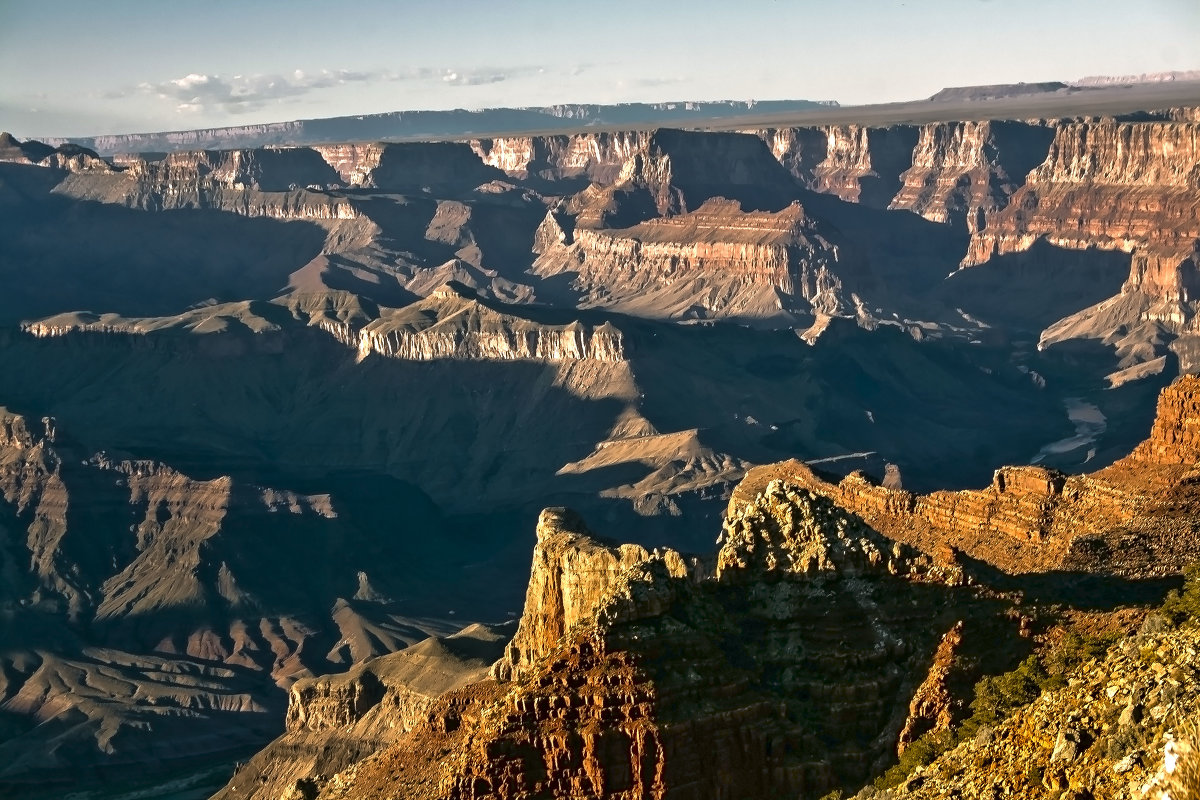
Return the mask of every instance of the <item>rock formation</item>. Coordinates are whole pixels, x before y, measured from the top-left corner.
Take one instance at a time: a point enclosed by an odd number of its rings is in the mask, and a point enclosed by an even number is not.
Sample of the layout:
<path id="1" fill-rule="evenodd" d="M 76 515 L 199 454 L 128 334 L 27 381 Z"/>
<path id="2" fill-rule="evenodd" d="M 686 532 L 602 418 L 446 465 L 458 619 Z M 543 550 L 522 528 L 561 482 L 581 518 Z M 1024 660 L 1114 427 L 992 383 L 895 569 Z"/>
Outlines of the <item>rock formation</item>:
<path id="1" fill-rule="evenodd" d="M 988 216 L 1007 205 L 1010 196 L 1024 184 L 1026 174 L 1045 159 L 1054 133 L 1051 128 L 1015 122 L 985 122 L 935 123 L 922 126 L 914 152 L 912 166 L 902 174 L 903 185 L 888 206 L 892 209 L 907 209 L 933 221 L 965 226 L 972 234 L 985 227 Z"/>
<path id="2" fill-rule="evenodd" d="M 651 134 L 647 131 L 575 134 L 566 136 L 509 137 L 472 140 L 471 147 L 485 164 L 502 170 L 515 177 L 535 177 L 553 181 L 582 176 L 595 183 L 606 184 L 614 182 L 626 162 L 638 151 L 646 147 Z"/>
<path id="3" fill-rule="evenodd" d="M 752 470 L 735 494 L 734 501 L 751 502 L 753 494 L 769 481 L 782 478 L 826 497 L 859 516 L 885 535 L 932 553 L 947 546 L 1011 573 L 1043 572 L 1054 569 L 1143 577 L 1176 573 L 1200 556 L 1200 532 L 1195 515 L 1200 499 L 1195 486 L 1200 456 L 1196 439 L 1196 411 L 1200 390 L 1200 378 L 1185 375 L 1163 391 L 1151 436 L 1130 455 L 1107 468 L 1088 475 L 1067 475 L 1038 466 L 1006 467 L 997 470 L 991 486 L 983 490 L 923 494 L 881 487 L 858 472 L 832 484 L 808 467 L 795 461 Z"/>
<path id="4" fill-rule="evenodd" d="M 1194 624 L 1179 630 L 1159 630 L 1128 637 L 1097 661 L 1091 661 L 1070 678 L 1069 685 L 1047 693 L 993 729 L 988 728 L 907 779 L 888 796 L 896 798 L 994 797 L 1017 796 L 1028 798 L 1136 798 L 1142 800 L 1194 797 L 1200 768 L 1194 760 L 1196 714 L 1200 706 L 1200 680 L 1195 659 L 1200 649 L 1200 630 Z M 1190 786 L 1182 782 L 1188 769 Z"/>
<path id="5" fill-rule="evenodd" d="M 900 189 L 899 176 L 913 164 L 914 152 L 918 137 L 917 129 L 907 126 L 876 128 L 858 125 L 841 125 L 825 129 L 828 140 L 825 159 L 814 168 L 814 190 L 835 195 L 844 200 L 878 208 L 886 208 Z"/>
<path id="6" fill-rule="evenodd" d="M 885 756 L 905 717 L 915 675 L 936 646 L 938 637 L 912 633 L 908 620 L 932 614 L 941 621 L 952 608 L 978 622 L 991 618 L 986 603 L 974 606 L 958 572 L 884 539 L 818 496 L 775 481 L 749 507 L 731 506 L 714 573 L 675 554 L 607 544 L 590 537 L 574 512 L 549 508 L 539 522 L 527 604 L 516 637 L 492 672 L 499 678 L 442 695 L 408 734 L 376 743 L 378 750 L 333 775 L 316 776 L 307 787 L 315 798 L 370 797 L 385 789 L 397 797 L 512 798 L 529 796 L 650 798 L 815 796 L 864 775 Z M 270 763 L 259 756 L 233 780 L 223 798 L 270 782 Z M 293 720 L 312 705 L 293 692 Z M 287 765 L 282 747 L 290 733 L 273 746 Z"/>
<path id="7" fill-rule="evenodd" d="M 361 359 L 375 353 L 388 357 L 409 360 L 462 359 L 558 361 L 590 360 L 613 363 L 622 362 L 625 357 L 622 333 L 609 323 L 591 327 L 575 321 L 566 325 L 540 325 L 489 307 L 464 286 L 452 283 L 433 293 L 427 300 L 380 317 L 366 325 L 358 334 L 358 350 Z"/>

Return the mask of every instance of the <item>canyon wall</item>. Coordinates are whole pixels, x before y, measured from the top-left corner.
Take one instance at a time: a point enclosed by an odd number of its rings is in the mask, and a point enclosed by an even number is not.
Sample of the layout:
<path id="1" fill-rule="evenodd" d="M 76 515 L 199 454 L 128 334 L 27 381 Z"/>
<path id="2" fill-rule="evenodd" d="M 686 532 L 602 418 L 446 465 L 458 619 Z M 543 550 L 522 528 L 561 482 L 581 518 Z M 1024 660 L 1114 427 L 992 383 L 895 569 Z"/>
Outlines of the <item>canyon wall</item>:
<path id="1" fill-rule="evenodd" d="M 755 488 L 780 477 L 831 499 L 889 537 L 935 553 L 949 547 L 1011 573 L 1028 573 L 1059 569 L 1143 577 L 1173 574 L 1200 557 L 1200 528 L 1194 516 L 1200 504 L 1195 472 L 1200 461 L 1195 417 L 1200 390 L 1200 377 L 1184 376 L 1162 392 L 1156 420 L 1147 440 L 1128 456 L 1105 469 L 1088 475 L 1067 475 L 1038 466 L 1000 468 L 987 489 L 921 494 L 879 486 L 857 472 L 834 484 L 824 479 L 797 461 L 752 469 L 731 499 L 731 508 L 751 501 Z"/>
<path id="2" fill-rule="evenodd" d="M 918 130 L 910 126 L 896 126 L 881 128 L 873 128 L 861 125 L 843 125 L 826 128 L 827 144 L 825 158 L 813 168 L 812 188 L 820 192 L 831 194 L 850 202 L 858 202 L 874 208 L 886 208 L 895 196 L 900 187 L 900 175 L 912 165 L 918 138 Z"/>
<path id="3" fill-rule="evenodd" d="M 1070 249 L 1101 248 L 1129 252 L 1140 248 L 1166 257 L 1187 255 L 1200 234 L 1200 125 L 1185 123 L 1141 122 L 1060 123 L 1046 160 L 1029 174 L 1027 184 L 1013 195 L 1007 209 L 994 215 L 988 225 L 974 235 L 964 266 L 979 265 L 994 256 L 1026 250 L 1040 237 L 1056 246 Z"/>
<path id="4" fill-rule="evenodd" d="M 332 774 L 309 774 L 303 788 L 317 798 L 351 798 L 383 790 L 402 798 L 607 797 L 623 800 L 812 797 L 860 779 L 885 760 L 908 714 L 909 698 L 943 636 L 960 619 L 987 626 L 993 611 L 972 605 L 960 588 L 962 574 L 878 535 L 822 498 L 775 481 L 747 508 L 739 508 L 725 523 L 722 548 L 706 570 L 702 562 L 595 540 L 571 511 L 549 508 L 539 522 L 527 603 L 516 637 L 492 672 L 503 682 L 486 681 L 442 694 L 409 733 L 375 742 L 377 750 Z M 275 760 L 257 756 L 218 797 L 266 797 L 278 787 L 275 775 L 307 762 L 306 750 L 286 749 L 294 731 L 273 744 Z M 354 713 L 337 712 L 349 733 L 359 725 Z M 336 747 L 330 730 L 322 741 L 327 753 Z M 343 692 L 338 708 L 358 703 Z M 313 705 L 293 692 L 293 706 Z"/>
<path id="5" fill-rule="evenodd" d="M 596 183 L 607 184 L 615 181 L 625 163 L 638 151 L 648 144 L 652 133 L 646 131 L 576 134 L 565 136 L 507 137 L 471 140 L 470 145 L 484 163 L 518 177 L 537 177 L 549 180 L 559 180 L 582 176 Z"/>
<path id="6" fill-rule="evenodd" d="M 625 362 L 623 334 L 608 321 L 592 327 L 576 321 L 563 325 L 544 325 L 491 308 L 475 297 L 474 293 L 462 286 L 450 285 L 434 292 L 426 300 L 382 316 L 364 326 L 356 335 L 360 359 L 375 353 L 390 358 L 419 361 L 443 359 L 526 360 L 557 362 L 585 360 L 613 364 Z"/>
<path id="7" fill-rule="evenodd" d="M 973 233 L 984 227 L 988 216 L 1007 205 L 1010 196 L 1024 184 L 1027 173 L 1046 158 L 1053 132 L 1050 127 L 1003 121 L 938 123 L 922 126 L 913 156 L 912 166 L 901 175 L 903 184 L 888 208 L 910 210 L 932 221 L 964 226 Z"/>

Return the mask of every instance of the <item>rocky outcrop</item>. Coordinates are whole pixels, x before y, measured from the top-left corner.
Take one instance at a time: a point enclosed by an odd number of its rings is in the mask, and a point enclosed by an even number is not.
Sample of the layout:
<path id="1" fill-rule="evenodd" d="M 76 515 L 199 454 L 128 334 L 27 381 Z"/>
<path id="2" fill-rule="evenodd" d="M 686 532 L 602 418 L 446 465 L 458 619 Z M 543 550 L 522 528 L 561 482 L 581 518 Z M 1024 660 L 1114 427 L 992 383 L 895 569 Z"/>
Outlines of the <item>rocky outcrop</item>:
<path id="1" fill-rule="evenodd" d="M 835 195 L 848 202 L 856 202 L 875 208 L 887 208 L 900 187 L 900 177 L 913 163 L 913 154 L 918 138 L 918 130 L 910 126 L 898 126 L 875 128 L 859 125 L 841 125 L 824 129 L 827 137 L 826 156 L 814 169 L 812 188 L 817 191 Z"/>
<path id="2" fill-rule="evenodd" d="M 486 681 L 441 696 L 409 734 L 380 742 L 374 752 L 332 775 L 314 776 L 304 789 L 317 798 L 361 798 L 386 789 L 394 797 L 469 800 L 528 797 L 695 798 L 705 800 L 734 796 L 754 800 L 788 796 L 812 798 L 866 777 L 886 757 L 903 723 L 920 667 L 937 647 L 938 636 L 926 634 L 930 617 L 949 628 L 948 611 L 977 616 L 957 585 L 962 576 L 878 535 L 825 500 L 799 488 L 775 481 L 747 507 L 732 506 L 712 573 L 675 555 L 610 544 L 591 538 L 578 517 L 565 509 L 547 509 L 539 523 L 527 604 L 515 639 L 492 672 L 504 683 Z M 222 796 L 257 796 L 267 763 L 257 756 L 258 773 L 237 776 Z M 332 720 L 356 726 L 353 710 L 366 688 L 338 694 Z"/>
<path id="3" fill-rule="evenodd" d="M 508 137 L 471 140 L 470 145 L 484 163 L 516 177 L 534 177 L 553 181 L 582 176 L 596 183 L 607 184 L 615 181 L 625 163 L 638 151 L 647 146 L 652 134 L 648 131 L 576 134 L 567 136 Z"/>
<path id="4" fill-rule="evenodd" d="M 522 360 L 557 362 L 584 360 L 620 364 L 625 358 L 623 335 L 609 322 L 593 327 L 576 321 L 565 325 L 544 325 L 485 304 L 464 286 L 451 284 L 433 293 L 427 300 L 382 316 L 366 325 L 357 335 L 360 359 L 375 353 L 390 358 L 420 361 L 447 359 Z"/>
<path id="5" fill-rule="evenodd" d="M 979 122 L 935 123 L 922 126 L 913 155 L 912 166 L 901 175 L 903 185 L 887 207 L 910 210 L 932 221 L 965 225 L 972 234 L 986 226 L 987 216 L 1007 205 L 1009 197 L 1024 184 L 1026 174 L 1045 159 L 1054 132 L 1050 127 L 1014 122 L 983 121 Z"/>
<path id="6" fill-rule="evenodd" d="M 915 773 L 887 796 L 896 798 L 1021 797 L 1035 800 L 1063 798 L 1133 798 L 1140 800 L 1191 798 L 1200 787 L 1200 765 L 1196 749 L 1197 711 L 1200 707 L 1200 674 L 1196 669 L 1196 655 L 1200 650 L 1200 630 L 1194 625 L 1177 630 L 1160 630 L 1127 637 L 1098 661 L 1091 661 L 1070 676 L 1067 686 L 1049 691 L 994 728 L 987 728 Z"/>
<path id="7" fill-rule="evenodd" d="M 790 313 L 839 315 L 853 312 L 852 289 L 842 285 L 839 248 L 827 239 L 796 201 L 777 213 L 744 211 L 732 200 L 709 200 L 693 212 L 643 222 L 629 228 L 611 229 L 574 228 L 568 237 L 560 214 L 552 211 L 537 234 L 539 257 L 533 268 L 538 275 L 575 274 L 573 286 L 599 304 L 672 318 L 709 317 L 765 319 Z"/>
<path id="8" fill-rule="evenodd" d="M 651 554 L 642 546 L 603 541 L 592 537 L 578 514 L 566 508 L 549 508 L 541 513 L 537 526 L 537 540 L 523 614 L 517 631 L 503 658 L 493 667 L 493 674 L 503 681 L 524 677 L 557 646 L 560 640 L 573 627 L 590 620 L 625 572 L 651 558 Z M 686 577 L 687 569 L 680 555 L 669 550 L 653 555 L 661 559 L 672 577 Z"/>
<path id="9" fill-rule="evenodd" d="M 1009 572 L 1024 573 L 1058 569 L 1144 577 L 1176 573 L 1200 556 L 1200 533 L 1195 514 L 1200 505 L 1198 489 L 1195 410 L 1200 391 L 1200 379 L 1185 375 L 1163 392 L 1158 415 L 1149 439 L 1128 457 L 1097 473 L 1070 476 L 1038 466 L 1000 468 L 988 489 L 926 494 L 883 488 L 857 472 L 833 484 L 797 461 L 751 470 L 731 502 L 747 502 L 769 481 L 782 478 L 833 500 L 891 538 L 934 553 L 948 546 Z"/>

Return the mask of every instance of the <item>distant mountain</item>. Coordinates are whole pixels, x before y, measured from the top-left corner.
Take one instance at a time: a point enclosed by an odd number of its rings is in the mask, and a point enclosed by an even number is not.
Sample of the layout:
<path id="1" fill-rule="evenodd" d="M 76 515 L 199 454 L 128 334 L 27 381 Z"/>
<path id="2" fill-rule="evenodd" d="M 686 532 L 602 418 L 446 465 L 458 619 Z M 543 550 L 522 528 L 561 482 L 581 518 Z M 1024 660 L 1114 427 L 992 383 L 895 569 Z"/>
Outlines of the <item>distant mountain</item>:
<path id="1" fill-rule="evenodd" d="M 1200 70 L 1191 70 L 1187 71 L 1173 71 L 1114 76 L 1088 76 L 1075 81 L 1071 85 L 1081 87 L 1101 87 L 1105 86 L 1186 81 L 1200 81 Z"/>
<path id="2" fill-rule="evenodd" d="M 1055 81 L 1045 82 L 987 85 L 944 88 L 929 98 L 930 102 L 965 101 L 982 101 L 1026 95 L 1060 91 L 1068 88 L 1067 84 Z"/>
<path id="3" fill-rule="evenodd" d="M 75 143 L 105 154 L 211 148 L 248 148 L 261 146 L 406 139 L 452 138 L 518 132 L 547 132 L 591 126 L 655 127 L 668 125 L 686 127 L 688 123 L 741 116 L 751 112 L 758 114 L 789 113 L 839 105 L 834 101 L 789 100 L 761 101 L 737 101 L 598 104 L 567 104 L 542 107 L 406 111 L 193 130 L 67 138 L 47 138 L 42 141 L 52 145 Z"/>

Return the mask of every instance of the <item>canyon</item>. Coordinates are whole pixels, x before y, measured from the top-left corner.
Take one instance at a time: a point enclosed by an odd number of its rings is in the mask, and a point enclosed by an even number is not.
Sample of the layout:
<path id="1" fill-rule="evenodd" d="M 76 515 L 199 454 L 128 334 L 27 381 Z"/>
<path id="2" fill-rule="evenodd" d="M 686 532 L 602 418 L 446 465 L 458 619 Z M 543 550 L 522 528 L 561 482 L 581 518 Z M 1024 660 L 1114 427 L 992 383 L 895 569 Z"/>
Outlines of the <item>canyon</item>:
<path id="1" fill-rule="evenodd" d="M 925 734 L 961 724 L 975 680 L 1012 666 L 1083 617 L 1130 629 L 1200 554 L 1196 515 L 1198 356 L 1195 299 L 1200 183 L 1195 107 L 1157 106 L 1130 113 L 778 124 L 786 108 L 678 108 L 681 129 L 632 125 L 593 108 L 536 112 L 551 123 L 423 136 L 422 116 L 362 120 L 361 137 L 315 122 L 83 142 L 0 141 L 0 638 L 0 792 L 35 798 L 73 791 L 87 775 L 240 763 L 220 797 L 812 797 L 862 788 Z M 1105 420 L 1079 437 L 1073 408 Z M 407 136 L 454 141 L 362 141 Z"/>
<path id="2" fill-rule="evenodd" d="M 566 508 L 546 508 L 538 520 L 525 609 L 513 637 L 486 675 L 481 664 L 456 669 L 440 695 L 410 715 L 401 697 L 426 697 L 416 679 L 401 671 L 380 685 L 350 676 L 292 690 L 288 732 L 241 768 L 218 798 L 247 797 L 724 797 L 813 797 L 863 783 L 886 764 L 895 745 L 961 722 L 964 712 L 953 691 L 986 664 L 1004 663 L 1028 646 L 1037 604 L 989 585 L 988 572 L 947 544 L 919 549 L 878 531 L 874 524 L 779 470 L 751 472 L 730 497 L 716 552 L 695 557 L 597 538 L 578 514 Z M 1058 735 L 1043 786 L 1110 787 L 1112 770 L 1062 771 L 1081 750 L 1062 756 L 1064 731 L 1085 730 L 1096 714 L 1116 718 L 1121 702 L 1158 704 L 1145 720 L 1196 710 L 1195 626 L 1173 633 L 1146 627 L 1088 676 L 1114 705 L 1112 714 L 1098 710 L 1078 681 L 1045 699 L 1066 711 L 1036 708 L 1036 725 Z M 1127 469 L 1157 477 L 1162 469 L 1197 464 L 1195 418 L 1179 412 L 1200 402 L 1200 382 L 1188 376 L 1164 391 L 1151 435 L 1128 459 Z M 964 780 L 964 768 L 948 766 L 905 783 L 903 796 L 931 797 Z M 1012 749 L 1037 747 L 1039 760 L 1051 756 L 1015 722 L 990 734 Z M 1137 648 L 1152 647 L 1173 670 L 1173 690 L 1160 680 L 1170 667 L 1137 668 Z M 986 772 L 968 779 L 1020 790 L 1029 771 L 1013 768 L 991 780 Z M 1193 535 L 1147 542 L 1155 565 L 1173 559 L 1172 545 Z M 1149 757 L 1118 773 L 1117 784 L 1145 779 L 1155 766 Z M 980 737 L 946 757 L 947 762 L 993 746 Z M 1026 524 L 1039 524 L 1038 508 L 1023 509 Z M 1102 735 L 1095 732 L 1068 740 L 1086 745 Z M 386 674 L 379 661 L 360 674 Z M 1141 717 L 1121 722 L 1129 736 Z"/>

